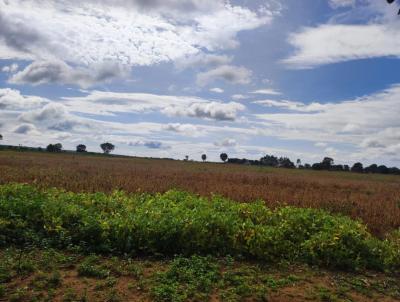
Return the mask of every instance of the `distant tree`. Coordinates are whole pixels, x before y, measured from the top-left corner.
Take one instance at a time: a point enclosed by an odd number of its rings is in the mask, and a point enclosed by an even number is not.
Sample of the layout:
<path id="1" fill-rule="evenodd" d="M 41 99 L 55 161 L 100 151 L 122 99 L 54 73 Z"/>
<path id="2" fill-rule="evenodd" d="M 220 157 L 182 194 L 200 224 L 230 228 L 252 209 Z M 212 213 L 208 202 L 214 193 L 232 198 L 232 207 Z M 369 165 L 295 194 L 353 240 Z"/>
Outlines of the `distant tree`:
<path id="1" fill-rule="evenodd" d="M 322 169 L 326 170 L 330 170 L 334 163 L 334 159 L 329 157 L 325 157 L 322 161 L 322 163 L 321 161 Z"/>
<path id="2" fill-rule="evenodd" d="M 330 169 L 332 171 L 344 171 L 344 166 L 340 164 L 338 165 L 332 165 Z"/>
<path id="3" fill-rule="evenodd" d="M 187 155 L 185 155 L 185 161 L 189 161 L 189 156 Z"/>
<path id="4" fill-rule="evenodd" d="M 203 162 L 205 162 L 207 158 L 207 155 L 206 154 L 202 154 L 201 159 L 202 157 Z"/>
<path id="5" fill-rule="evenodd" d="M 361 173 L 363 173 L 364 172 L 363 165 L 362 163 L 358 162 L 354 164 L 351 169 L 352 172 Z"/>
<path id="6" fill-rule="evenodd" d="M 272 155 L 266 155 L 260 159 L 261 164 L 267 166 L 275 167 L 279 166 L 279 162 L 278 158 Z"/>
<path id="7" fill-rule="evenodd" d="M 384 165 L 379 165 L 377 169 L 378 173 L 385 174 L 389 174 L 389 170 L 390 171 L 388 167 Z"/>
<path id="8" fill-rule="evenodd" d="M 55 151 L 57 152 L 61 152 L 63 147 L 61 143 L 57 143 L 53 146 L 55 147 Z"/>
<path id="9" fill-rule="evenodd" d="M 85 145 L 81 144 L 79 144 L 76 148 L 76 152 L 80 153 L 87 152 L 87 147 Z"/>
<path id="10" fill-rule="evenodd" d="M 46 151 L 51 152 L 61 152 L 62 150 L 62 145 L 61 143 L 57 143 L 55 144 L 50 144 L 46 147 Z"/>
<path id="11" fill-rule="evenodd" d="M 103 142 L 100 146 L 103 151 L 105 154 L 109 154 L 111 152 L 115 149 L 115 146 L 112 144 L 108 142 L 104 143 Z"/>
<path id="12" fill-rule="evenodd" d="M 378 165 L 376 164 L 371 164 L 371 165 L 365 168 L 364 171 L 367 173 L 378 173 Z"/>
<path id="13" fill-rule="evenodd" d="M 306 169 L 311 169 L 311 165 L 307 163 L 304 165 L 305 170 Z"/>
<path id="14" fill-rule="evenodd" d="M 3 137 L 0 133 L 0 140 L 3 140 Z"/>
<path id="15" fill-rule="evenodd" d="M 299 167 L 301 164 L 301 159 L 297 159 L 296 162 L 297 166 Z"/>
<path id="16" fill-rule="evenodd" d="M 226 162 L 227 158 L 228 160 L 228 155 L 225 153 L 221 153 L 220 155 L 220 159 L 224 162 Z"/>
<path id="17" fill-rule="evenodd" d="M 289 158 L 285 157 L 281 157 L 281 159 L 280 157 L 278 161 L 279 163 L 279 167 L 286 168 L 295 168 L 295 165 Z"/>
<path id="18" fill-rule="evenodd" d="M 396 175 L 400 175 L 400 169 L 396 167 L 393 167 L 389 168 L 389 173 L 392 174 Z"/>
<path id="19" fill-rule="evenodd" d="M 350 171 L 350 169 L 349 165 L 344 165 L 343 167 L 343 171 L 348 172 Z"/>
<path id="20" fill-rule="evenodd" d="M 312 165 L 312 169 L 315 170 L 323 170 L 324 167 L 323 166 L 321 163 L 315 163 Z"/>

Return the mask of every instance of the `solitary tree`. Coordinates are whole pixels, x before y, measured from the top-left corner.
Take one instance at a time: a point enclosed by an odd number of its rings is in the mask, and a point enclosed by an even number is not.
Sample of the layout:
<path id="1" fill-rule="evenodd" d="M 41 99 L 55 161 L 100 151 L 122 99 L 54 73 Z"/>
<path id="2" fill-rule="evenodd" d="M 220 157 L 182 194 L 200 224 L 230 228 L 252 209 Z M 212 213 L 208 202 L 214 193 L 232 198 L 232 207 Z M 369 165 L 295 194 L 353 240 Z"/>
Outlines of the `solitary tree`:
<path id="1" fill-rule="evenodd" d="M 226 162 L 227 158 L 228 160 L 228 155 L 226 153 L 222 153 L 221 152 L 220 157 L 223 162 Z"/>
<path id="2" fill-rule="evenodd" d="M 203 162 L 205 162 L 207 158 L 206 154 L 202 154 L 201 159 L 202 157 Z"/>
<path id="3" fill-rule="evenodd" d="M 3 137 L 0 133 L 0 140 L 3 140 Z"/>
<path id="4" fill-rule="evenodd" d="M 296 162 L 297 166 L 299 167 L 301 164 L 301 159 L 297 159 Z"/>
<path id="5" fill-rule="evenodd" d="M 103 142 L 100 146 L 103 151 L 105 154 L 109 154 L 111 152 L 115 149 L 115 146 L 112 144 L 108 142 L 104 143 Z"/>
<path id="6" fill-rule="evenodd" d="M 76 148 L 76 152 L 80 153 L 87 152 L 87 147 L 85 145 L 81 144 L 79 144 Z"/>

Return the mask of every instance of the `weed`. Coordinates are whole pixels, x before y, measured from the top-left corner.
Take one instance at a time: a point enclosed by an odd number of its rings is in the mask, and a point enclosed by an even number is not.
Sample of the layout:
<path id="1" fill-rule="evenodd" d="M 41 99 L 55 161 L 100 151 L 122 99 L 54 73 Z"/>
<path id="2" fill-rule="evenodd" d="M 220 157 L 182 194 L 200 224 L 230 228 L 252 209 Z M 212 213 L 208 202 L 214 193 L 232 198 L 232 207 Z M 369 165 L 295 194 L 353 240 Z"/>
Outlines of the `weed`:
<path id="1" fill-rule="evenodd" d="M 78 272 L 80 276 L 99 278 L 103 279 L 108 277 L 110 275 L 110 271 L 102 267 L 104 266 L 99 265 L 99 259 L 96 255 L 92 255 L 87 257 L 86 257 L 78 267 Z"/>

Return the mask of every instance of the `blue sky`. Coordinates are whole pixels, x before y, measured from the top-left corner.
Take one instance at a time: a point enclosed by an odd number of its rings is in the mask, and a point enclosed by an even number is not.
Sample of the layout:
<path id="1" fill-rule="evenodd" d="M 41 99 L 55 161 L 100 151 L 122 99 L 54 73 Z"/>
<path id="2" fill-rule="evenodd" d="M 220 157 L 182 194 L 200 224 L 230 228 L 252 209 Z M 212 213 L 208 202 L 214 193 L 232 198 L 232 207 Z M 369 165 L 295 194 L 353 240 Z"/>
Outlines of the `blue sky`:
<path id="1" fill-rule="evenodd" d="M 116 145 L 115 153 L 143 156 L 182 158 L 186 155 L 198 161 L 204 152 L 210 160 L 218 160 L 220 152 L 226 152 L 232 157 L 258 158 L 266 154 L 282 155 L 308 162 L 320 161 L 324 156 L 331 156 L 339 163 L 374 162 L 400 166 L 400 60 L 400 19 L 397 15 L 398 4 L 387 5 L 385 0 L 169 0 L 105 0 L 100 4 L 93 0 L 74 1 L 58 0 L 0 0 L 0 132 L 4 138 L 3 143 L 42 146 L 60 141 L 66 149 L 74 149 L 77 144 L 85 143 L 90 151 L 100 151 L 99 144 L 108 140 Z"/>

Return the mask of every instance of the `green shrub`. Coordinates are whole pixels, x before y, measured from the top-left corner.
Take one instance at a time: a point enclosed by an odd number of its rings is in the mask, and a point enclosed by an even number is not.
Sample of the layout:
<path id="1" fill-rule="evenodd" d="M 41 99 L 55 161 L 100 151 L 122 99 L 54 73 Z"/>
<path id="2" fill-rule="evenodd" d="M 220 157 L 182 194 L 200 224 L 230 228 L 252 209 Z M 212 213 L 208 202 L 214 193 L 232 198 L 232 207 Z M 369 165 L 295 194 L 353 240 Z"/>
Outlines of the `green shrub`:
<path id="1" fill-rule="evenodd" d="M 272 262 L 288 261 L 293 262 L 302 262 L 335 268 L 350 269 L 366 268 L 383 269 L 395 269 L 400 267 L 400 250 L 398 240 L 379 240 L 371 235 L 362 223 L 343 216 L 333 215 L 321 210 L 289 207 L 283 207 L 272 210 L 266 207 L 261 201 L 249 204 L 241 204 L 216 196 L 209 199 L 178 191 L 170 191 L 164 194 L 144 194 L 128 195 L 119 191 L 109 195 L 101 193 L 87 194 L 72 193 L 54 189 L 41 190 L 32 186 L 18 184 L 0 185 L 0 245 L 44 244 L 60 248 L 77 247 L 81 250 L 91 253 L 126 254 L 131 255 L 137 253 L 172 255 L 179 254 L 188 256 L 196 254 L 221 256 L 230 255 Z M 80 268 L 87 274 L 99 277 L 107 275 L 105 271 L 95 272 L 96 267 L 87 263 Z"/>

